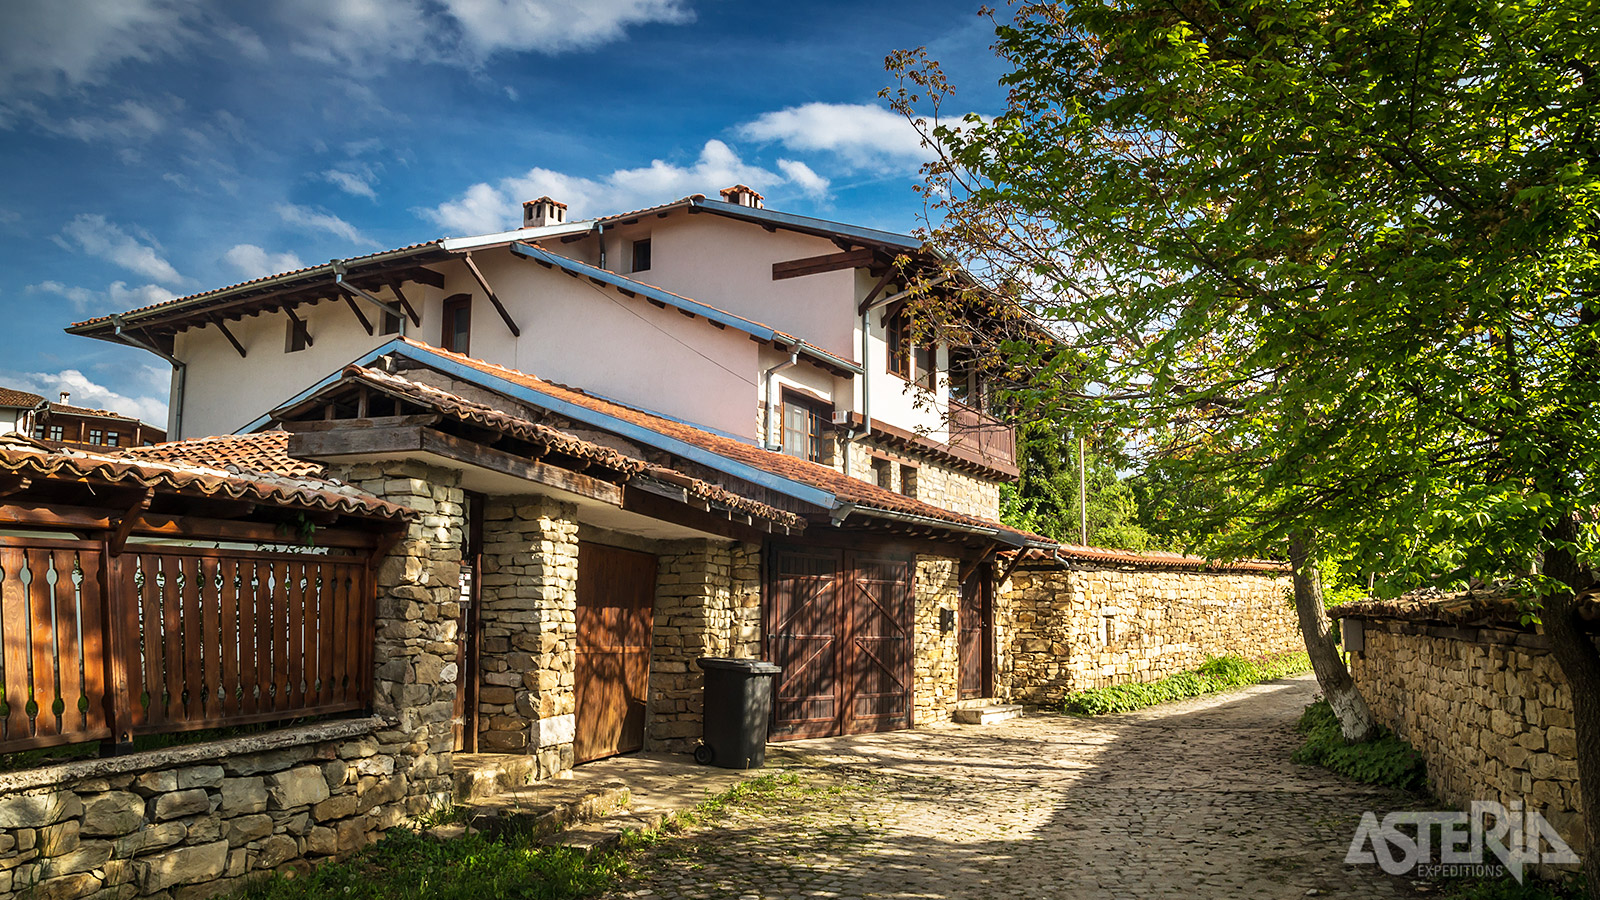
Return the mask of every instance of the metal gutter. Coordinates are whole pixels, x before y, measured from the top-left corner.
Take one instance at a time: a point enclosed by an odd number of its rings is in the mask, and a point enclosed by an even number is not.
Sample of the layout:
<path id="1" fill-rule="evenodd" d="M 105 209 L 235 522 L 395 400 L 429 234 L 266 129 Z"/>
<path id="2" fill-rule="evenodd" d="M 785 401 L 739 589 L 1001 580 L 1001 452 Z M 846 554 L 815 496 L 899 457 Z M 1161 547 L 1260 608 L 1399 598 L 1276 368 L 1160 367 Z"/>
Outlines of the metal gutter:
<path id="1" fill-rule="evenodd" d="M 761 207 L 751 207 L 700 197 L 687 200 L 687 207 L 735 218 L 741 218 L 796 230 L 851 238 L 864 243 L 872 243 L 908 251 L 924 250 L 923 242 L 911 236 L 771 210 Z"/>
<path id="2" fill-rule="evenodd" d="M 440 248 L 450 252 L 480 249 L 513 242 L 579 234 L 593 230 L 596 223 L 592 219 L 579 222 L 524 228 L 484 235 L 444 239 L 437 242 Z"/>
<path id="3" fill-rule="evenodd" d="M 186 380 L 187 364 L 173 355 L 161 350 L 158 346 L 125 333 L 125 324 L 121 314 L 112 314 L 109 318 L 114 330 L 109 340 L 154 353 L 168 362 L 174 368 L 169 393 L 169 412 L 166 430 L 168 440 L 181 440 L 183 406 L 186 392 Z"/>
<path id="4" fill-rule="evenodd" d="M 731 313 L 645 283 L 521 242 L 513 242 L 508 247 L 514 254 L 598 281 L 620 290 L 628 291 L 680 310 L 702 316 L 708 320 L 737 330 L 763 341 L 790 346 L 798 344 L 802 355 L 853 374 L 861 374 L 864 370 L 861 365 L 845 360 L 790 335 Z"/>

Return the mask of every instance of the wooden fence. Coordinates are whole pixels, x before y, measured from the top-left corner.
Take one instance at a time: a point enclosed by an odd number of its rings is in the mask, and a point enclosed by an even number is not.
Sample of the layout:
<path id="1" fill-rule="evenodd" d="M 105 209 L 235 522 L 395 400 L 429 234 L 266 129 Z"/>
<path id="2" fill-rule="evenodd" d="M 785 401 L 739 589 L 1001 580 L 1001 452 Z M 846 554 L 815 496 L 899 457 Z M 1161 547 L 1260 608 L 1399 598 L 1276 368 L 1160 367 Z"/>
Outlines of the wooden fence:
<path id="1" fill-rule="evenodd" d="M 114 556 L 103 541 L 0 537 L 0 753 L 101 739 L 125 744 L 137 735 L 255 723 L 366 708 L 370 701 L 374 592 L 367 557 L 337 550 L 325 555 L 131 544 Z"/>

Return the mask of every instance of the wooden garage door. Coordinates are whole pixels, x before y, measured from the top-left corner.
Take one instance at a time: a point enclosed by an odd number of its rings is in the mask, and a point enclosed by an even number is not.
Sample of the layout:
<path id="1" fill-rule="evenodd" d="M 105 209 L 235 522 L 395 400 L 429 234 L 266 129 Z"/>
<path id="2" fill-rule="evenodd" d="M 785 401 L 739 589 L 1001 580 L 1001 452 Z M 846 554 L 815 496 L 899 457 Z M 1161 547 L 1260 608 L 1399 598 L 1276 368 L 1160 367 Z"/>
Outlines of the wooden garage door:
<path id="1" fill-rule="evenodd" d="M 575 716 L 575 759 L 581 763 L 640 749 L 643 745 L 657 560 L 651 555 L 583 541 L 579 549 L 576 607 Z"/>
<path id="2" fill-rule="evenodd" d="M 773 739 L 778 740 L 907 728 L 911 720 L 912 593 L 913 565 L 909 557 L 790 545 L 775 545 L 769 555 L 766 630 L 769 659 L 783 668 L 776 687 Z"/>

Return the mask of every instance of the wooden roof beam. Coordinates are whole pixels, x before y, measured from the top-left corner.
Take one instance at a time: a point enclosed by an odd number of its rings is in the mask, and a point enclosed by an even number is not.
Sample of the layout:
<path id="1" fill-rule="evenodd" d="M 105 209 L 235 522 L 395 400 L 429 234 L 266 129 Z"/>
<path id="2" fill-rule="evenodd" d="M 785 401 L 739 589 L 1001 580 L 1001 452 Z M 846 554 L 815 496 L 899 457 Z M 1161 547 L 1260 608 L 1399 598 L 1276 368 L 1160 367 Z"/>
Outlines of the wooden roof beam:
<path id="1" fill-rule="evenodd" d="M 222 317 L 213 314 L 211 318 L 213 322 L 228 341 L 238 353 L 241 358 L 245 358 L 247 355 L 246 350 L 233 334 Z"/>
<path id="2" fill-rule="evenodd" d="M 306 347 L 311 347 L 315 344 L 313 338 L 305 322 L 296 315 L 292 308 L 285 306 L 283 309 L 289 319 L 294 323 L 296 328 L 300 329 L 304 338 Z"/>
<path id="3" fill-rule="evenodd" d="M 356 303 L 354 297 L 347 293 L 342 298 L 356 317 L 358 321 L 365 330 L 367 334 L 373 335 L 375 330 L 373 325 Z"/>
<path id="4" fill-rule="evenodd" d="M 484 292 L 514 337 L 520 337 L 521 333 L 520 329 L 489 284 L 469 252 L 463 255 L 462 259 L 467 268 Z"/>
<path id="5" fill-rule="evenodd" d="M 401 288 L 401 282 L 397 280 L 389 282 L 388 286 L 394 294 L 400 305 L 412 322 L 413 326 L 420 327 L 421 323 L 421 317 L 408 301 Z"/>

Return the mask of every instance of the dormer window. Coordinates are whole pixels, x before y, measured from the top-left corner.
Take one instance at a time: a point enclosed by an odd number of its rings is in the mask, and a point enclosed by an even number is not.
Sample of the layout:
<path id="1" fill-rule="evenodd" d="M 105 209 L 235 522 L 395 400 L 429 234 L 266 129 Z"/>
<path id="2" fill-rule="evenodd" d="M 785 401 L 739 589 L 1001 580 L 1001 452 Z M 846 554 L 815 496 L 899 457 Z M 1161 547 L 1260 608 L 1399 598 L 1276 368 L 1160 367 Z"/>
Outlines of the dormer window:
<path id="1" fill-rule="evenodd" d="M 651 267 L 651 239 L 643 239 L 632 242 L 632 267 L 630 271 L 635 272 L 648 271 Z"/>

